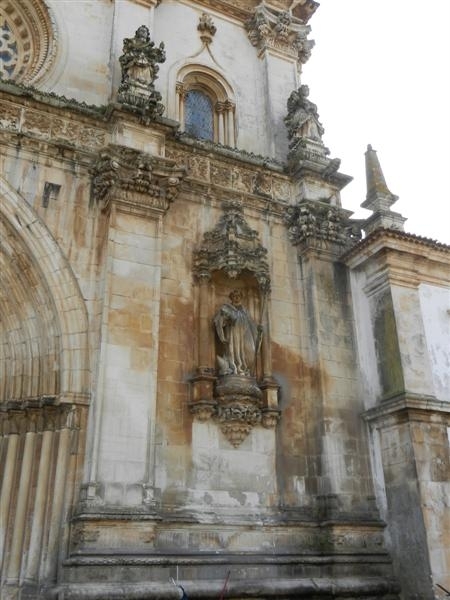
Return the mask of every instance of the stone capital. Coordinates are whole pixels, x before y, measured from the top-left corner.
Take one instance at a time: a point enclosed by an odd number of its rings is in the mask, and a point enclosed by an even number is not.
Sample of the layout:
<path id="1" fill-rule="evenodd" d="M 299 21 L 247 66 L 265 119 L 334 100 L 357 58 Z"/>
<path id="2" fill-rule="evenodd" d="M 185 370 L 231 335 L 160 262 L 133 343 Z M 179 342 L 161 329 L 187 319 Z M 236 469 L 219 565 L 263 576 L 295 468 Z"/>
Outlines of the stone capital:
<path id="1" fill-rule="evenodd" d="M 361 238 L 361 232 L 358 221 L 353 222 L 350 218 L 351 212 L 336 206 L 327 203 L 316 201 L 303 201 L 298 204 L 288 208 L 285 217 L 285 222 L 288 228 L 288 236 L 291 242 L 301 250 L 315 248 L 322 251 L 328 251 L 334 254 L 341 254 L 346 249 L 358 243 Z"/>
<path id="2" fill-rule="evenodd" d="M 301 64 L 306 63 L 310 56 L 315 42 L 307 39 L 311 29 L 305 22 L 298 18 L 290 11 L 268 6 L 263 2 L 255 8 L 251 18 L 247 20 L 245 24 L 250 42 L 258 49 L 260 56 L 266 51 L 280 53 L 289 58 L 293 58 Z"/>
<path id="3" fill-rule="evenodd" d="M 92 193 L 94 200 L 101 204 L 104 210 L 108 209 L 113 202 L 118 208 L 128 212 L 164 214 L 178 193 L 180 183 L 185 175 L 185 169 L 175 166 L 172 161 L 123 146 L 111 145 L 102 150 L 93 170 L 92 187 Z"/>

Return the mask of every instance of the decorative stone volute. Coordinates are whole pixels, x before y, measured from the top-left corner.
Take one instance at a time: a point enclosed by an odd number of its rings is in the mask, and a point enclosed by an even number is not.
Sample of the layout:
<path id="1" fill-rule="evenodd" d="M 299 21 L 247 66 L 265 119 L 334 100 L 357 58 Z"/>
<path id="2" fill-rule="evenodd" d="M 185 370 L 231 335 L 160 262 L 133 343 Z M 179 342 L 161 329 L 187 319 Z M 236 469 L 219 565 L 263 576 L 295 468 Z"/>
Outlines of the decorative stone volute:
<path id="1" fill-rule="evenodd" d="M 165 54 L 163 41 L 158 48 L 151 39 L 148 28 L 144 24 L 136 30 L 134 38 L 124 38 L 123 53 L 119 60 L 122 71 L 122 77 L 118 92 L 118 100 L 127 108 L 140 113 L 144 122 L 149 122 L 164 113 L 164 107 L 161 101 L 161 94 L 155 90 L 154 84 L 159 68 L 157 63 L 165 62 Z"/>
<path id="2" fill-rule="evenodd" d="M 365 156 L 367 191 L 366 199 L 361 205 L 362 207 L 373 211 L 373 215 L 365 221 L 363 227 L 367 233 L 380 229 L 394 229 L 403 231 L 403 225 L 406 219 L 400 214 L 390 210 L 390 208 L 399 198 L 389 190 L 376 152 L 369 143 Z"/>
<path id="3" fill-rule="evenodd" d="M 102 203 L 103 209 L 107 207 L 112 198 L 117 202 L 124 203 L 137 209 L 166 211 L 178 193 L 179 185 L 185 174 L 185 169 L 175 166 L 173 161 L 153 156 L 143 152 L 122 146 L 110 145 L 101 151 L 93 170 L 92 185 L 92 196 L 95 201 Z"/>
<path id="4" fill-rule="evenodd" d="M 215 227 L 212 231 L 205 233 L 203 244 L 194 254 L 194 274 L 197 278 L 202 277 L 209 277 L 213 271 L 224 271 L 230 279 L 235 279 L 244 271 L 251 272 L 256 278 L 261 289 L 268 291 L 270 287 L 269 269 L 266 258 L 267 250 L 260 244 L 256 230 L 251 229 L 245 220 L 241 203 L 236 200 L 224 202 L 222 206 L 224 213 Z"/>
<path id="5" fill-rule="evenodd" d="M 274 49 L 296 59 L 303 64 L 310 58 L 311 52 L 315 42 L 306 38 L 310 32 L 310 27 L 303 21 L 295 16 L 291 10 L 278 10 L 273 7 L 266 6 L 265 2 L 261 2 L 256 8 L 252 17 L 246 23 L 246 27 L 249 39 L 253 46 L 257 47 L 261 54 L 267 49 Z"/>

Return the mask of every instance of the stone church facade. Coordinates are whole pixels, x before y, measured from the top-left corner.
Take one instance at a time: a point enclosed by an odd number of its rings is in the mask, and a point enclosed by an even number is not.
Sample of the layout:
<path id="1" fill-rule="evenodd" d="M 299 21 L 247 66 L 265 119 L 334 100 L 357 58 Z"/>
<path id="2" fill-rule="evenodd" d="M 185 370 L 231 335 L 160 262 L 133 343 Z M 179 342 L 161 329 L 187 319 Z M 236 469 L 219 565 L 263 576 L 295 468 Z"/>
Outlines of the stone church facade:
<path id="1" fill-rule="evenodd" d="M 389 191 L 375 149 L 366 149 L 368 219 L 354 219 L 341 203 L 340 192 L 351 180 L 321 140 L 324 129 L 301 72 L 315 45 L 309 35 L 318 3 L 311 0 L 103 0 L 2 0 L 0 4 L 0 531 L 1 599 L 180 599 L 183 587 L 188 598 L 337 598 L 432 600 L 450 591 L 450 247 L 404 231 L 404 217 L 391 209 L 397 197 Z"/>

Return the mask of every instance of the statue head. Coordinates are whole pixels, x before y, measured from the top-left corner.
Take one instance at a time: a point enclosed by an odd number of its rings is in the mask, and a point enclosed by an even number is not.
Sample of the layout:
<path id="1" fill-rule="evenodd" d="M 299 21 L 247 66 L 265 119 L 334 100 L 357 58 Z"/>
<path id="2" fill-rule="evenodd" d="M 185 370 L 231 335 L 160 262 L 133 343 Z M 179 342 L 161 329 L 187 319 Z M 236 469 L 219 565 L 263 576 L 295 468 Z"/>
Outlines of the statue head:
<path id="1" fill-rule="evenodd" d="M 242 298 L 242 294 L 240 290 L 236 289 L 235 289 L 230 292 L 229 297 L 233 306 L 240 306 L 241 304 Z"/>
<path id="2" fill-rule="evenodd" d="M 149 41 L 150 36 L 149 31 L 149 30 L 145 25 L 141 25 L 136 31 L 135 34 L 135 38 L 140 41 L 145 42 Z"/>
<path id="3" fill-rule="evenodd" d="M 309 95 L 309 86 L 304 84 L 305 85 L 301 85 L 299 90 L 301 95 L 301 96 L 306 97 Z"/>

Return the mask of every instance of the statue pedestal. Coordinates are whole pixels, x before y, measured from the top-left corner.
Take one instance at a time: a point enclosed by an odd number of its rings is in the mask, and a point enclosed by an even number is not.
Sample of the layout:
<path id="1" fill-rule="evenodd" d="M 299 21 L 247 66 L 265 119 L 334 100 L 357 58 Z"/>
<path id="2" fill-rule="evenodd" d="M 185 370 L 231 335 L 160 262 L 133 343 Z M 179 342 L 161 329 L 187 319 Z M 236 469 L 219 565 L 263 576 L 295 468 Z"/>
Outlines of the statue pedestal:
<path id="1" fill-rule="evenodd" d="M 231 444 L 235 447 L 239 446 L 249 433 L 253 427 L 261 422 L 262 416 L 262 393 L 256 382 L 255 378 L 247 376 L 235 375 L 226 375 L 220 377 L 216 383 L 215 392 L 215 398 L 217 402 L 217 416 L 222 431 Z"/>

